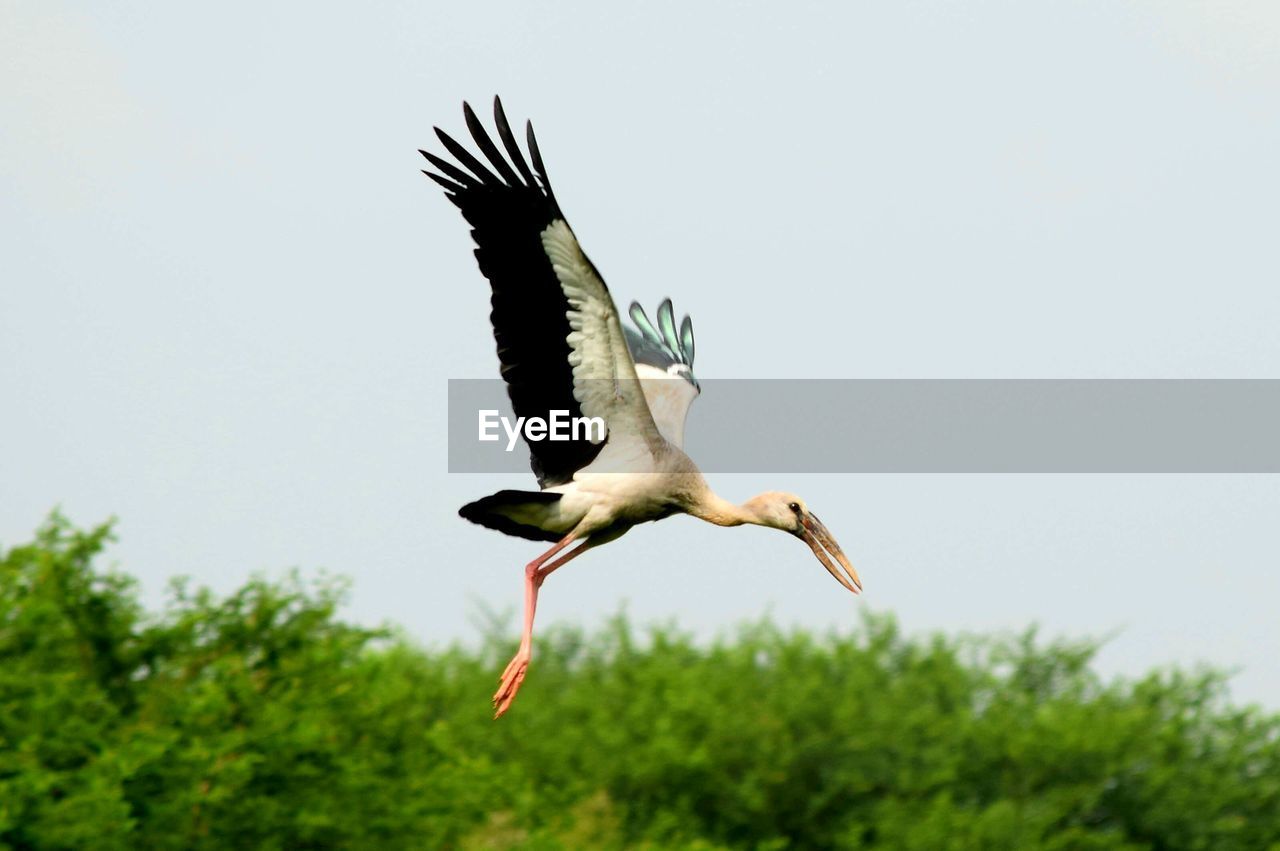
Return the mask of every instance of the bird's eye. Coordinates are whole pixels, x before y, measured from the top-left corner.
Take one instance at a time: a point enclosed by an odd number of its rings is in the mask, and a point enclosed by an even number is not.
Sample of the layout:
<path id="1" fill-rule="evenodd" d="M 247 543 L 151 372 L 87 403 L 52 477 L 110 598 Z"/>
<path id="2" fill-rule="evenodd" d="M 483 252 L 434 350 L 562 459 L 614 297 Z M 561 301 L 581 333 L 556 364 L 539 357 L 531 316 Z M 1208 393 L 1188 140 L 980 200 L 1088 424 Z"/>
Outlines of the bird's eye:
<path id="1" fill-rule="evenodd" d="M 798 514 L 799 514 L 801 510 L 800 505 L 796 502 L 792 502 L 787 506 L 790 510 Z"/>

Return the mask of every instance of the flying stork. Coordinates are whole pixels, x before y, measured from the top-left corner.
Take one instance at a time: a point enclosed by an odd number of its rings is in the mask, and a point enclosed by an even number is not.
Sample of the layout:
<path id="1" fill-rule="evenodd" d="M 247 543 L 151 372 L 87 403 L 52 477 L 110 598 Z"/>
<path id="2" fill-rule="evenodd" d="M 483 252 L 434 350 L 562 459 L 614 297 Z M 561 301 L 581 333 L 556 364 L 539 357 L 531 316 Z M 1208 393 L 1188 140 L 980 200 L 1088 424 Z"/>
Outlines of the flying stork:
<path id="1" fill-rule="evenodd" d="M 439 173 L 424 170 L 471 225 L 479 268 L 491 284 L 491 318 L 501 370 L 516 416 L 548 418 L 550 411 L 568 411 L 571 417 L 600 417 L 608 430 L 573 441 L 527 441 L 540 491 L 504 490 L 461 507 L 460 516 L 501 533 L 554 544 L 526 566 L 523 632 L 518 650 L 503 672 L 493 700 L 496 719 L 509 709 L 525 677 L 531 659 L 532 631 L 539 589 L 549 574 L 590 549 L 619 538 L 635 525 L 683 512 L 720 526 L 758 525 L 782 530 L 805 541 L 831 576 L 856 595 L 862 588 L 858 575 L 831 534 L 798 495 L 767 491 L 738 506 L 715 494 L 682 448 L 686 413 L 701 389 L 693 373 L 694 343 L 692 324 L 687 315 L 677 330 L 670 298 L 658 306 L 656 327 L 637 303 L 628 312 L 637 329 L 624 327 L 602 276 L 583 252 L 552 191 L 530 122 L 525 129 L 532 170 L 514 136 L 499 99 L 494 99 L 494 117 L 505 158 L 469 105 L 462 104 L 467 127 L 487 165 L 438 127 L 435 134 L 455 162 L 424 150 L 420 152 Z"/>

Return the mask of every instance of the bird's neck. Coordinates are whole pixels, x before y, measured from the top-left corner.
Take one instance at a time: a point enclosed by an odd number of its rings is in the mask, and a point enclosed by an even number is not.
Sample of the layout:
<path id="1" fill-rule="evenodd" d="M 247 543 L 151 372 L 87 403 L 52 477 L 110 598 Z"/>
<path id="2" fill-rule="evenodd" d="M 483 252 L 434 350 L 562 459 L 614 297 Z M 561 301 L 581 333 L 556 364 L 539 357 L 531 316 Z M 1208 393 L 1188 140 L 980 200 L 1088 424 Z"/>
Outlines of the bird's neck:
<path id="1" fill-rule="evenodd" d="M 716 525 L 728 527 L 750 524 L 759 524 L 759 519 L 749 504 L 739 505 L 724 499 L 707 488 L 689 509 L 689 513 L 698 518 Z"/>

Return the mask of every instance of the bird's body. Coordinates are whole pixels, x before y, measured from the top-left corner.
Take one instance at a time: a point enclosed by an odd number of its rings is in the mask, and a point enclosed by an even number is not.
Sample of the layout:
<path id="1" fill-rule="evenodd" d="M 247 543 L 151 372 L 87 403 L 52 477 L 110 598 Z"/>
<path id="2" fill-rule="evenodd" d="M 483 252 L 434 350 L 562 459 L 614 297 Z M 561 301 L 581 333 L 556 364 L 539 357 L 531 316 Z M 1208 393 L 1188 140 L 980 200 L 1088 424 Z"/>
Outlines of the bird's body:
<path id="1" fill-rule="evenodd" d="M 468 105 L 463 106 L 468 127 L 488 166 L 439 129 L 435 132 L 459 165 L 425 151 L 421 152 L 441 173 L 424 172 L 439 184 L 473 227 L 477 261 L 492 287 L 492 321 L 502 373 L 517 416 L 545 418 L 552 410 L 603 420 L 607 434 L 565 441 L 530 441 L 531 462 L 540 491 L 505 490 L 463 506 L 459 513 L 468 520 L 514 536 L 556 543 L 526 567 L 525 623 L 520 648 L 503 673 L 494 701 L 498 717 L 508 709 L 524 678 L 531 656 L 532 627 L 539 588 L 550 573 L 585 551 L 618 538 L 633 526 L 684 512 L 720 526 L 751 524 L 781 529 L 805 540 L 828 571 L 850 591 L 860 591 L 858 576 L 830 534 L 797 496 L 770 491 L 738 505 L 716 496 L 683 448 L 684 420 L 700 388 L 693 374 L 694 338 L 689 317 L 676 327 L 670 299 L 659 305 L 656 327 L 636 303 L 628 311 L 636 329 L 625 328 L 601 275 L 581 249 L 552 192 L 531 125 L 526 130 L 532 170 L 513 136 L 500 102 L 495 98 L 495 118 L 505 158 Z"/>

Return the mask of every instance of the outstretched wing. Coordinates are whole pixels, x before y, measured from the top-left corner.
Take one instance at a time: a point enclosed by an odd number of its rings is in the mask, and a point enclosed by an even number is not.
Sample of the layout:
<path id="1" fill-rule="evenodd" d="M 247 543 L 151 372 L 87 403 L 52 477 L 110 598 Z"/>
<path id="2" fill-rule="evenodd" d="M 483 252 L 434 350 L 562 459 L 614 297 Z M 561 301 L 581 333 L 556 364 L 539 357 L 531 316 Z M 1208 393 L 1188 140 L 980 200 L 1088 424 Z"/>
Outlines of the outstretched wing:
<path id="1" fill-rule="evenodd" d="M 572 481 L 574 473 L 592 462 L 608 441 L 638 440 L 654 452 L 661 439 L 645 401 L 615 307 L 603 279 L 581 249 L 552 192 L 530 122 L 527 126 L 527 145 L 535 169 L 531 169 L 513 135 L 499 99 L 495 97 L 494 112 L 498 135 L 509 160 L 500 152 L 468 103 L 463 105 L 467 126 L 488 167 L 438 127 L 435 132 L 455 163 L 426 151 L 420 151 L 439 172 L 423 172 L 441 186 L 472 227 L 477 262 L 492 288 L 491 317 L 501 369 L 517 417 L 548 419 L 552 411 L 567 411 L 569 417 L 600 417 L 609 431 L 605 441 L 586 439 L 528 441 L 533 471 L 544 488 Z"/>
<path id="2" fill-rule="evenodd" d="M 694 355 L 694 340 L 691 320 L 686 314 L 677 333 L 671 300 L 667 298 L 658 307 L 656 328 L 639 304 L 633 301 L 628 312 L 637 329 L 625 328 L 627 342 L 652 416 L 663 437 L 676 446 L 683 447 L 683 434 L 689 408 L 700 393 L 700 387 L 692 371 Z"/>

